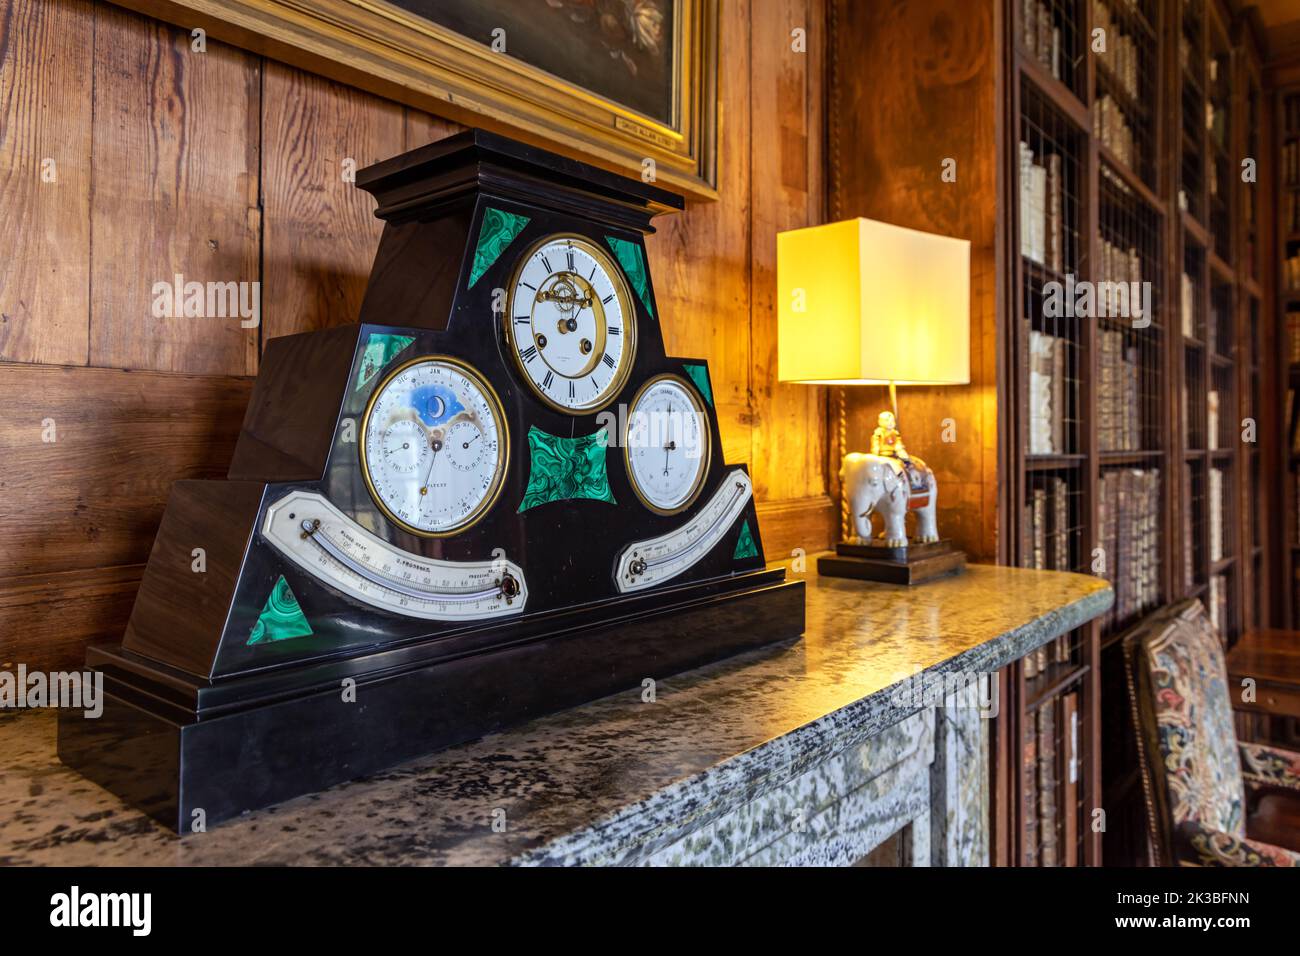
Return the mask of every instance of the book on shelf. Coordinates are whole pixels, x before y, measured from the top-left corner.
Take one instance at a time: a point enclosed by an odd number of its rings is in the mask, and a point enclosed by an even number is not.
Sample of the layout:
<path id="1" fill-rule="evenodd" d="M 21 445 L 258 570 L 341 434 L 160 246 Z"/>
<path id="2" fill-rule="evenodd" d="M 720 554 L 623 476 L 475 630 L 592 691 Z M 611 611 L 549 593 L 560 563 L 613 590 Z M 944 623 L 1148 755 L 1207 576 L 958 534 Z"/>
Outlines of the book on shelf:
<path id="1" fill-rule="evenodd" d="M 1222 560 L 1225 555 L 1225 540 L 1224 536 L 1225 478 L 1224 471 L 1219 468 L 1211 468 L 1209 474 L 1209 542 L 1211 563 Z"/>
<path id="2" fill-rule="evenodd" d="M 1057 732 L 1053 702 L 1049 701 L 1036 709 L 1037 739 L 1036 753 L 1037 759 L 1038 822 L 1039 860 L 1040 865 L 1049 867 L 1058 865 L 1058 849 L 1057 766 L 1058 756 L 1056 736 Z"/>
<path id="3" fill-rule="evenodd" d="M 1106 559 L 1105 574 L 1115 592 L 1115 602 L 1104 621 L 1113 628 L 1158 603 L 1160 570 L 1159 527 L 1160 469 L 1123 468 L 1104 471 L 1099 482 L 1098 506 L 1102 545 Z"/>
<path id="4" fill-rule="evenodd" d="M 1139 450 L 1141 446 L 1140 362 L 1138 348 L 1125 342 L 1125 333 L 1113 330 L 1102 330 L 1098 336 L 1099 375 L 1097 401 L 1099 448 L 1103 451 L 1128 451 Z"/>
<path id="5" fill-rule="evenodd" d="M 1180 301 L 1181 322 L 1183 335 L 1189 338 L 1196 338 L 1195 285 L 1190 276 L 1185 272 L 1181 274 Z"/>
<path id="6" fill-rule="evenodd" d="M 1208 449 L 1217 451 L 1220 447 L 1220 392 L 1216 389 L 1212 389 L 1207 394 L 1207 411 L 1206 426 Z"/>
<path id="7" fill-rule="evenodd" d="M 1066 452 L 1065 433 L 1066 339 L 1031 330 L 1029 336 L 1029 368 L 1030 454 L 1061 454 Z"/>
<path id="8" fill-rule="evenodd" d="M 1041 0 L 1021 0 L 1022 40 L 1027 52 L 1056 79 L 1061 79 L 1061 30 L 1054 22 L 1050 8 Z"/>
<path id="9" fill-rule="evenodd" d="M 1061 476 L 1050 476 L 1030 490 L 1023 509 L 1022 532 L 1022 566 L 1033 569 L 1068 571 L 1072 569 L 1069 485 Z M 1068 633 L 1024 656 L 1022 662 L 1025 680 L 1037 678 L 1053 663 L 1070 663 L 1073 658 L 1072 642 Z"/>
<path id="10" fill-rule="evenodd" d="M 1134 168 L 1135 150 L 1133 134 L 1123 110 L 1109 94 L 1103 94 L 1093 103 L 1093 131 L 1095 136 L 1128 167 Z"/>
<path id="11" fill-rule="evenodd" d="M 1288 342 L 1289 362 L 1293 365 L 1300 365 L 1300 310 L 1288 309 L 1285 314 L 1286 328 Z"/>
<path id="12" fill-rule="evenodd" d="M 1069 868 L 1078 864 L 1078 815 L 1080 751 L 1079 746 L 1079 696 L 1077 690 L 1063 695 L 1060 700 L 1061 714 L 1062 740 L 1065 748 L 1061 765 L 1063 769 L 1062 798 L 1060 812 L 1062 834 L 1060 852 L 1060 864 Z"/>
<path id="13" fill-rule="evenodd" d="M 1024 721 L 1024 726 L 1021 736 L 1022 852 L 1022 865 L 1030 867 L 1038 865 L 1038 803 L 1035 783 L 1037 774 L 1037 738 L 1035 721 L 1031 718 Z"/>
<path id="14" fill-rule="evenodd" d="M 1022 141 L 1020 145 L 1020 247 L 1022 255 L 1043 266 L 1060 271 L 1063 242 L 1061 234 L 1061 195 L 1060 156 L 1055 154 L 1049 155 L 1047 164 L 1040 163 L 1030 146 Z M 1050 228 L 1054 235 L 1049 242 L 1048 234 Z M 1055 252 L 1055 258 L 1049 256 L 1049 248 Z M 1049 177 L 1049 167 L 1057 171 Z M 1049 199 L 1049 178 L 1051 194 Z"/>
<path id="15" fill-rule="evenodd" d="M 1210 582 L 1209 609 L 1211 622 L 1221 641 L 1227 641 L 1226 629 L 1228 621 L 1227 604 L 1227 596 L 1228 590 L 1226 576 L 1220 574 L 1212 576 Z"/>

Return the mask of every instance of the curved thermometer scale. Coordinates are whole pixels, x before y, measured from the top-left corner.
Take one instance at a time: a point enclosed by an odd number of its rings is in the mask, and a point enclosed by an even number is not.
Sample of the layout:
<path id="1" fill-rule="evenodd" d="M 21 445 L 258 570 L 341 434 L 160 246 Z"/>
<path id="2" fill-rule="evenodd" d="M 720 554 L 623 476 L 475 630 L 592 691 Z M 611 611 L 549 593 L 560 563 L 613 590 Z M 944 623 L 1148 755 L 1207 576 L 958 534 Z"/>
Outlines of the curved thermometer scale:
<path id="1" fill-rule="evenodd" d="M 400 615 L 431 620 L 470 621 L 519 614 L 527 601 L 527 588 L 521 568 L 508 561 L 457 562 L 420 557 L 392 546 L 351 520 L 320 494 L 295 490 L 268 507 L 262 533 L 267 542 L 302 569 L 361 602 Z"/>
<path id="2" fill-rule="evenodd" d="M 661 584 L 687 570 L 718 544 L 735 522 L 752 496 L 752 483 L 743 469 L 735 469 L 729 473 L 705 506 L 685 524 L 661 536 L 633 543 L 622 551 L 617 565 L 616 582 L 621 593 L 633 592 Z"/>

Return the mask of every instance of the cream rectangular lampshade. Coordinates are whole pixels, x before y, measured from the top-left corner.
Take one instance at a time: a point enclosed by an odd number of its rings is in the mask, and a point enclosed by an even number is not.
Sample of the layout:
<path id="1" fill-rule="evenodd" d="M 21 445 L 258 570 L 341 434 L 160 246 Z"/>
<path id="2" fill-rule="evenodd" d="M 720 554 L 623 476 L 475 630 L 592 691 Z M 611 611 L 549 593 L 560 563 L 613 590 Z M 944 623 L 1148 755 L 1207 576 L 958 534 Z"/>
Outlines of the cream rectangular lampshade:
<path id="1" fill-rule="evenodd" d="M 862 218 L 778 233 L 778 377 L 780 381 L 832 384 L 965 384 L 969 382 L 969 242 Z"/>

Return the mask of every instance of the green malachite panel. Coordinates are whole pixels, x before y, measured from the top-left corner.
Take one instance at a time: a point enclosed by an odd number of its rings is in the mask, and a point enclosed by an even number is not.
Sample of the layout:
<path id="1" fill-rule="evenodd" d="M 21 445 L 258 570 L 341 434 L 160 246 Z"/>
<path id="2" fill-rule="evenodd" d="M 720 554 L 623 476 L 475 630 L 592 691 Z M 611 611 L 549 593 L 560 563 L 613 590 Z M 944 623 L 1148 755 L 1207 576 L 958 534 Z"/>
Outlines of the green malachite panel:
<path id="1" fill-rule="evenodd" d="M 391 362 L 394 357 L 414 341 L 414 337 L 387 333 L 375 333 L 370 335 L 364 348 L 362 360 L 358 372 L 355 389 L 359 390 L 377 376 L 379 372 Z"/>
<path id="2" fill-rule="evenodd" d="M 651 303 L 648 272 L 641 245 L 629 241 L 607 236 L 606 240 L 636 293 L 642 302 L 647 312 L 654 318 L 654 311 Z"/>
<path id="3" fill-rule="evenodd" d="M 525 227 L 530 222 L 529 217 L 489 207 L 484 212 L 476 247 L 469 282 L 471 288 L 494 263 Z"/>
<path id="4" fill-rule="evenodd" d="M 285 578 L 281 575 L 267 599 L 263 609 L 250 633 L 247 645 L 265 643 L 312 635 L 313 632 Z"/>
<path id="5" fill-rule="evenodd" d="M 758 556 L 758 550 L 746 518 L 742 527 L 733 555 L 733 560 L 739 560 Z"/>
<path id="6" fill-rule="evenodd" d="M 713 406 L 713 399 L 707 366 L 700 364 L 683 364 L 686 373 L 709 404 Z"/>
<path id="7" fill-rule="evenodd" d="M 571 439 L 552 435 L 532 425 L 528 433 L 530 472 L 527 487 L 518 510 L 521 513 L 531 508 L 555 501 L 584 498 L 615 503 L 606 470 L 606 431 L 602 429 L 591 435 Z"/>

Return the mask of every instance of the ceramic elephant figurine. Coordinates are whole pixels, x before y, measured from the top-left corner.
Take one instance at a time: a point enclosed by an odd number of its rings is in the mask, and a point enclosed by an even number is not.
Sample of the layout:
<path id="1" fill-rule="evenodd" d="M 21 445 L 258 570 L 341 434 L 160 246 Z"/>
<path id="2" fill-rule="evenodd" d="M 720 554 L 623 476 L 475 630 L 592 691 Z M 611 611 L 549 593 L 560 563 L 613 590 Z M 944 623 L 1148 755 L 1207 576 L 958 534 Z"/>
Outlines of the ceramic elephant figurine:
<path id="1" fill-rule="evenodd" d="M 884 523 L 883 544 L 888 547 L 904 547 L 908 543 L 904 520 L 909 509 L 917 514 L 916 543 L 938 542 L 936 515 L 937 486 L 933 472 L 919 458 L 911 457 L 911 463 L 924 478 L 926 489 L 913 491 L 900 462 L 892 458 L 854 452 L 844 456 L 841 475 L 843 491 L 853 516 L 853 530 L 857 538 L 849 543 L 864 544 L 870 543 L 873 528 L 871 516 L 873 512 L 881 515 Z"/>

